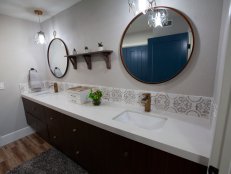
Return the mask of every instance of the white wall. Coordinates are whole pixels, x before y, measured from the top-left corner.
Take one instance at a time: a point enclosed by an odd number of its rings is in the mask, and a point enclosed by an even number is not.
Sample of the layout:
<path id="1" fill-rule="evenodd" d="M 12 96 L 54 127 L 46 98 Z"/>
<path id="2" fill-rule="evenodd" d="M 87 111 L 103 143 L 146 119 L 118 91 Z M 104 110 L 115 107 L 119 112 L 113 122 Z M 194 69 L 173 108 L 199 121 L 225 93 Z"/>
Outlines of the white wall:
<path id="1" fill-rule="evenodd" d="M 230 88 L 231 84 L 230 75 L 230 68 L 231 64 L 230 59 L 231 49 L 230 51 L 231 41 L 231 22 L 230 24 L 231 18 L 231 0 L 224 0 L 223 8 L 222 21 L 222 25 L 220 35 L 219 47 L 217 67 L 215 85 L 214 95 L 215 103 L 216 103 L 218 107 L 217 120 L 215 134 L 213 142 L 213 147 L 210 161 L 210 165 L 212 165 L 216 167 L 220 167 L 221 157 L 222 149 L 225 133 L 226 126 L 225 126 L 228 122 L 228 112 L 230 105 Z M 229 39 L 229 43 L 228 45 L 228 41 Z M 229 155 L 229 153 L 226 154 Z"/>
<path id="2" fill-rule="evenodd" d="M 24 111 L 23 106 L 21 100 L 19 89 L 19 83 L 27 82 L 27 77 L 28 71 L 32 66 L 40 71 L 43 79 L 46 79 L 46 68 L 45 60 L 43 56 L 43 49 L 41 46 L 35 45 L 33 41 L 34 35 L 38 29 L 38 25 L 35 23 L 22 20 L 2 15 L 0 15 L 0 39 L 1 37 L 0 48 L 1 53 L 0 56 L 0 82 L 5 82 L 6 90 L 0 90 L 0 136 L 16 131 L 27 126 L 25 119 Z"/>
<path id="3" fill-rule="evenodd" d="M 224 68 L 226 53 L 228 38 L 230 27 L 229 22 L 230 24 L 230 11 L 231 9 L 230 4 L 230 0 L 224 0 L 223 5 L 223 10 L 221 22 L 220 38 L 219 43 L 218 57 L 217 60 L 216 74 L 214 88 L 214 94 L 213 94 L 216 105 L 218 106 L 219 104 L 220 97 L 222 85 L 223 76 Z"/>
<path id="4" fill-rule="evenodd" d="M 157 85 L 149 85 L 138 82 L 129 75 L 124 68 L 120 59 L 119 49 L 120 39 L 127 25 L 133 17 L 133 14 L 129 14 L 128 9 L 128 5 L 126 0 L 85 0 L 55 16 L 54 18 L 43 23 L 46 33 L 51 35 L 48 41 L 52 39 L 53 25 L 57 31 L 58 36 L 64 40 L 71 51 L 75 48 L 79 51 L 83 51 L 85 45 L 93 50 L 97 50 L 97 42 L 103 41 L 105 48 L 114 50 L 112 57 L 112 70 L 107 70 L 102 59 L 98 58 L 93 62 L 93 69 L 89 71 L 83 59 L 78 65 L 78 69 L 74 71 L 71 66 L 69 71 L 63 81 L 67 81 L 79 83 L 93 84 L 127 88 L 138 89 L 142 89 L 184 94 L 208 96 L 213 96 L 214 79 L 216 66 L 221 15 L 222 5 L 222 0 L 196 0 L 192 1 L 178 0 L 165 0 L 157 1 L 157 5 L 163 5 L 172 7 L 181 11 L 191 18 L 194 28 L 196 37 L 196 41 L 195 51 L 192 57 L 192 60 L 183 72 L 178 76 L 169 82 Z M 55 78 L 49 73 L 51 79 Z"/>

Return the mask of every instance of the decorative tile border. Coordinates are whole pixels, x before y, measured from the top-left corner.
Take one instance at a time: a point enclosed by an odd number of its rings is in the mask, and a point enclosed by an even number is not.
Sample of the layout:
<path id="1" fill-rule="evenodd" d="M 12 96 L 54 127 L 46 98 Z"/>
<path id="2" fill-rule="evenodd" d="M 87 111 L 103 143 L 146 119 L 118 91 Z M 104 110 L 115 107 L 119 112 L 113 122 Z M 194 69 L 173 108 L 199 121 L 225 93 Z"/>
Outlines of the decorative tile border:
<path id="1" fill-rule="evenodd" d="M 118 103 L 124 105 L 131 105 L 137 107 L 143 107 L 141 102 L 143 93 L 151 93 L 151 108 L 153 112 L 155 110 L 168 112 L 175 113 L 187 116 L 194 116 L 202 118 L 209 119 L 214 116 L 214 106 L 213 99 L 210 97 L 195 96 L 178 94 L 166 93 L 157 92 L 151 91 L 136 90 L 128 89 L 117 88 L 101 86 L 90 85 L 73 83 L 61 82 L 57 82 L 61 91 L 65 90 L 72 87 L 81 85 L 82 86 L 87 86 L 102 90 L 103 94 L 102 98 L 104 102 Z M 20 91 L 23 92 L 30 90 L 28 86 L 25 82 L 25 84 L 20 84 Z M 55 81 L 43 81 L 44 88 L 48 88 Z"/>
<path id="2" fill-rule="evenodd" d="M 164 111 L 177 113 L 181 114 L 194 116 L 206 118 L 208 119 L 212 113 L 212 108 L 213 102 L 212 98 L 206 97 L 195 96 L 191 96 L 176 94 L 162 94 L 160 93 L 153 96 L 153 107 L 158 110 L 162 110 Z"/>

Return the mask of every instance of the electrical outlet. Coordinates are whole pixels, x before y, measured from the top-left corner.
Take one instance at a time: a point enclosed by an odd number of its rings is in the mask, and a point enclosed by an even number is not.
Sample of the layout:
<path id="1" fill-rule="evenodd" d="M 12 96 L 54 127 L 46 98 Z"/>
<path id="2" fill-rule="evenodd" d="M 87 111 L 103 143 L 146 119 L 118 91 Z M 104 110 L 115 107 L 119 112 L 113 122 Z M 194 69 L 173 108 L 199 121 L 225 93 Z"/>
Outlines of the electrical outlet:
<path id="1" fill-rule="evenodd" d="M 5 88 L 4 82 L 0 82 L 0 90 L 6 89 Z"/>

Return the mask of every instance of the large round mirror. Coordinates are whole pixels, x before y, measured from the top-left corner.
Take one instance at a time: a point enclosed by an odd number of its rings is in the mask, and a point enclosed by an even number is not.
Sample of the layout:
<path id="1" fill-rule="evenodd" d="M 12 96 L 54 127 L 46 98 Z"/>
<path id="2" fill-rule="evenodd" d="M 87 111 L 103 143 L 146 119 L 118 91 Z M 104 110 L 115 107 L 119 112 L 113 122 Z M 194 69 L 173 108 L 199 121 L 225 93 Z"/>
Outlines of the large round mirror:
<path id="1" fill-rule="evenodd" d="M 68 69 L 69 65 L 69 59 L 67 58 L 68 54 L 68 50 L 66 45 L 64 41 L 59 38 L 55 38 L 50 42 L 47 53 L 48 62 L 50 70 L 55 77 L 60 78 L 64 77 Z"/>
<path id="2" fill-rule="evenodd" d="M 193 52 L 194 44 L 194 33 L 188 18 L 182 14 L 182 13 L 175 9 L 167 7 L 157 7 L 152 12 L 154 16 L 150 18 L 150 14 L 140 14 L 135 17 L 129 24 L 126 29 L 121 40 L 120 48 L 121 56 L 122 61 L 125 68 L 130 75 L 136 79 L 142 82 L 146 83 L 155 84 L 162 83 L 168 81 L 178 75 L 185 67 L 188 63 L 190 59 Z M 160 18 L 164 16 L 164 19 Z M 161 21 L 166 20 L 163 22 Z"/>

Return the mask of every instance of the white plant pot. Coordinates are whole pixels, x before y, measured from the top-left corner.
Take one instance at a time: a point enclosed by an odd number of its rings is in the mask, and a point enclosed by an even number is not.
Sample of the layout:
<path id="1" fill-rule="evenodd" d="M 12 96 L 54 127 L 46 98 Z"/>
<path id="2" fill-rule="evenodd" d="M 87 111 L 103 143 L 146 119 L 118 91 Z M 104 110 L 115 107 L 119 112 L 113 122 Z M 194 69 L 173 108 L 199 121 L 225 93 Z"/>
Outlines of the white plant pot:
<path id="1" fill-rule="evenodd" d="M 104 47 L 98 47 L 98 51 L 103 51 L 104 49 Z"/>

